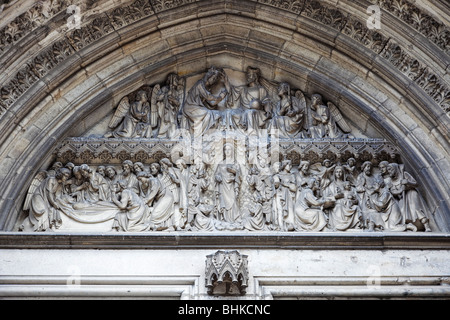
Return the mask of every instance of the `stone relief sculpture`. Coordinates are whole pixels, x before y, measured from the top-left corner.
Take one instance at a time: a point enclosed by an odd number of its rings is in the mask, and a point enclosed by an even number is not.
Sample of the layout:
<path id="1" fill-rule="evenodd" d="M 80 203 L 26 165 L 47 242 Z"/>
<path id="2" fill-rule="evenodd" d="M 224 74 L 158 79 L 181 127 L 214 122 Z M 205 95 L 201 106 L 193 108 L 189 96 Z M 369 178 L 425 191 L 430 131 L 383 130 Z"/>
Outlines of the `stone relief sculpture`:
<path id="1" fill-rule="evenodd" d="M 341 137 L 351 132 L 351 128 L 350 128 L 340 112 L 334 104 L 330 102 L 326 105 L 322 102 L 322 96 L 319 94 L 314 94 L 312 97 L 311 114 L 310 118 L 311 118 L 310 134 L 311 138 L 336 138 Z"/>
<path id="2" fill-rule="evenodd" d="M 130 102 L 128 97 L 124 97 L 119 104 L 114 115 L 109 124 L 109 128 L 114 130 L 106 135 L 106 137 L 127 138 L 145 137 L 148 130 L 149 124 L 148 120 L 149 116 L 150 106 L 148 100 L 147 93 L 144 91 L 138 91 L 135 102 Z"/>
<path id="3" fill-rule="evenodd" d="M 100 232 L 219 232 L 223 231 L 262 232 L 404 232 L 431 231 L 430 214 L 419 191 L 420 185 L 404 168 L 394 148 L 385 141 L 354 138 L 348 121 L 332 102 L 324 103 L 321 94 L 313 94 L 310 99 L 300 90 L 292 89 L 287 82 L 275 83 L 263 78 L 260 69 L 249 67 L 246 71 L 244 84 L 234 83 L 223 69 L 212 67 L 188 89 L 187 80 L 170 73 L 166 84 L 140 88 L 122 99 L 109 122 L 108 132 L 100 138 L 74 138 L 64 143 L 56 153 L 57 161 L 48 170 L 40 171 L 32 181 L 23 206 L 26 217 L 17 229 L 25 232 L 82 230 L 87 225 Z"/>

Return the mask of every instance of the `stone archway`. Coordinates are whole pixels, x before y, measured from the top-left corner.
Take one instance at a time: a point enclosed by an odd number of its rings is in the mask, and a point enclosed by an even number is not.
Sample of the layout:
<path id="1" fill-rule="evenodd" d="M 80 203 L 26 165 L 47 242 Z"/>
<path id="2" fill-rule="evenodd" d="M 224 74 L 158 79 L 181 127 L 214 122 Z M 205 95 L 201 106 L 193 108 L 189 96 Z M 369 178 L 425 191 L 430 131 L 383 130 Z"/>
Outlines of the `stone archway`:
<path id="1" fill-rule="evenodd" d="M 98 121 L 108 116 L 123 96 L 146 84 L 161 83 L 170 72 L 191 77 L 203 72 L 213 64 L 243 72 L 248 65 L 257 65 L 267 78 L 276 81 L 286 81 L 307 93 L 322 92 L 327 99 L 336 102 L 343 112 L 352 115 L 352 120 L 364 134 L 385 138 L 399 147 L 406 166 L 420 179 L 423 192 L 441 230 L 448 231 L 449 195 L 448 116 L 449 91 L 446 76 L 448 61 L 448 29 L 445 25 L 445 10 L 435 7 L 437 14 L 429 15 L 419 5 L 415 7 L 403 1 L 381 2 L 381 7 L 386 18 L 384 28 L 378 31 L 370 30 L 365 26 L 368 3 L 355 5 L 344 1 L 334 8 L 329 2 L 303 1 L 288 1 L 285 6 L 264 1 L 185 1 L 177 4 L 155 1 L 129 1 L 116 8 L 113 0 L 96 3 L 80 2 L 80 9 L 84 12 L 81 29 L 67 30 L 66 2 L 57 2 L 48 15 L 28 1 L 21 8 L 21 16 L 7 7 L 7 16 L 1 31 L 4 36 L 1 61 L 5 68 L 1 92 L 1 147 L 0 161 L 2 173 L 1 218 L 2 230 L 12 230 L 20 217 L 22 205 L 28 186 L 38 170 L 50 165 L 55 146 L 68 136 L 84 135 Z M 14 26 L 21 23 L 31 26 L 15 32 Z M 428 34 L 427 27 L 436 28 L 436 34 Z M 419 23 L 406 17 L 422 17 Z"/>

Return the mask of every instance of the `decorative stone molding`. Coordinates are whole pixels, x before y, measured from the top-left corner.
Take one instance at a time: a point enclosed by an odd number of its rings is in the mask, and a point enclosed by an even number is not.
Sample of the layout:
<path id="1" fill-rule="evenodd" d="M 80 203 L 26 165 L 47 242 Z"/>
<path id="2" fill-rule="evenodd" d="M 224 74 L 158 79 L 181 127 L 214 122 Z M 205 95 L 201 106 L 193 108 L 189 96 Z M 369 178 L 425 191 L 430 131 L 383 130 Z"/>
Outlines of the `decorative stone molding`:
<path id="1" fill-rule="evenodd" d="M 186 149 L 193 147 L 193 140 L 189 139 L 173 140 L 147 139 L 137 140 L 110 139 L 100 138 L 96 139 L 84 138 L 68 138 L 56 149 L 54 154 L 56 161 L 64 163 L 71 162 L 77 164 L 102 165 L 107 164 L 120 166 L 124 160 L 128 160 L 150 164 L 165 158 L 179 157 L 178 153 L 192 154 L 194 152 Z M 400 161 L 400 154 L 397 147 L 385 140 L 379 139 L 358 139 L 348 140 L 330 139 L 318 140 L 309 139 L 304 140 L 278 140 L 281 158 L 291 160 L 294 165 L 298 165 L 302 159 L 313 163 L 320 162 L 326 158 L 335 161 L 339 160 L 344 162 L 351 158 L 358 159 L 358 162 L 369 161 Z M 266 143 L 270 146 L 269 138 Z M 271 155 L 272 150 L 268 149 Z"/>
<path id="2" fill-rule="evenodd" d="M 284 0 L 257 0 L 258 2 L 278 8 L 298 14 L 302 12 L 305 2 L 305 0 L 292 0 L 288 1 Z"/>
<path id="3" fill-rule="evenodd" d="M 73 0 L 46 0 L 42 1 L 36 1 L 35 5 L 27 11 L 19 16 L 0 30 L 0 55 L 11 46 L 15 44 L 28 34 L 43 25 L 59 13 L 67 9 L 73 2 Z"/>
<path id="4" fill-rule="evenodd" d="M 229 296 L 234 296 L 238 295 L 242 296 L 246 294 L 246 289 L 248 286 L 249 277 L 247 255 L 241 255 L 238 251 L 234 250 L 235 251 L 217 251 L 215 254 L 207 256 L 205 278 L 208 295 Z"/>
<path id="5" fill-rule="evenodd" d="M 430 41 L 436 45 L 441 49 L 448 54 L 450 54 L 450 28 L 432 18 L 431 16 L 425 13 L 408 1 L 402 0 L 377 0 L 376 3 L 382 8 L 399 18 L 422 34 Z"/>
<path id="6" fill-rule="evenodd" d="M 137 0 L 131 5 L 114 9 L 102 16 L 98 17 L 80 29 L 71 32 L 62 40 L 57 41 L 51 48 L 39 53 L 36 57 L 28 61 L 22 69 L 0 88 L 0 116 L 39 79 L 70 55 L 110 33 L 134 22 L 153 14 L 191 3 L 196 1 L 153 1 Z M 386 45 L 388 38 L 379 32 L 367 28 L 364 23 L 349 14 L 337 9 L 323 5 L 317 1 L 269 1 L 265 0 L 260 2 L 285 10 L 291 11 L 333 28 L 357 41 L 388 60 L 395 68 L 404 73 L 424 90 L 446 113 L 450 112 L 450 89 L 446 83 L 416 58 L 405 53 L 408 51 L 396 44 Z M 428 16 L 421 13 L 417 8 L 413 8 L 403 0 L 399 1 L 380 1 L 380 5 L 417 29 L 423 32 L 443 50 L 448 52 L 450 45 L 450 34 L 449 30 Z M 35 28 L 46 21 L 41 7 L 36 6 L 1 31 L 4 48 L 8 45 L 18 42 L 29 29 Z M 67 3 L 58 1 L 50 5 L 55 13 L 61 10 Z"/>

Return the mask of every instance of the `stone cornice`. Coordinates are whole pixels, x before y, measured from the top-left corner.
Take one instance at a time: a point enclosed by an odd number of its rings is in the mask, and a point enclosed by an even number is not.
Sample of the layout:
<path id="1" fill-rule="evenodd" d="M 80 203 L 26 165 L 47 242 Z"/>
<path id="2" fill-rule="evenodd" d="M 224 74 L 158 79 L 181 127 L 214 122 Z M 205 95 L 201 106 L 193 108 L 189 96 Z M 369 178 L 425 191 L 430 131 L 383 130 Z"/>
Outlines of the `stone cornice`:
<path id="1" fill-rule="evenodd" d="M 199 233 L 191 233 L 187 234 L 176 232 L 163 234 L 153 233 L 141 233 L 137 234 L 125 233 L 117 234 L 113 233 L 99 234 L 67 234 L 55 233 L 51 234 L 25 233 L 14 233 L 6 232 L 0 234 L 0 249 L 52 249 L 129 250 L 200 249 L 275 249 L 298 250 L 428 250 L 450 250 L 450 235 L 437 233 L 421 235 L 413 234 L 371 233 L 251 233 L 230 233 L 226 235 Z"/>

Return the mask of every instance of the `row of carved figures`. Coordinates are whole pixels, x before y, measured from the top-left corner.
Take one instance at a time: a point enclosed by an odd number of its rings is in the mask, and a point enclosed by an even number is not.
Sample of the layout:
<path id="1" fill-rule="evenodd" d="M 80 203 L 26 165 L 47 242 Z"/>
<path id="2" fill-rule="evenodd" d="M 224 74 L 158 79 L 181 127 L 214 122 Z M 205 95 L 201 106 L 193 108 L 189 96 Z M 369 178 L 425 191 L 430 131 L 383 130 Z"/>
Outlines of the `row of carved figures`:
<path id="1" fill-rule="evenodd" d="M 245 85 L 232 85 L 227 75 L 223 69 L 211 67 L 201 79 L 186 93 L 186 80 L 175 74 L 169 74 L 166 85 L 156 85 L 152 88 L 139 90 L 136 94 L 124 97 L 120 102 L 109 124 L 110 131 L 104 136 L 119 138 L 174 138 L 178 129 L 189 130 L 196 138 L 211 130 L 236 130 L 250 136 L 259 136 L 262 130 L 278 130 L 281 138 L 340 138 L 349 136 L 351 129 L 339 110 L 332 102 L 324 103 L 320 94 L 312 94 L 310 107 L 308 107 L 305 95 L 299 90 L 292 90 L 288 82 L 274 83 L 263 78 L 258 68 L 247 68 Z"/>
<path id="2" fill-rule="evenodd" d="M 397 163 L 380 162 L 376 168 L 371 162 L 365 162 L 357 169 L 353 157 L 343 164 L 325 160 L 320 165 L 303 161 L 294 169 L 289 159 L 269 165 L 263 159 L 253 166 L 242 166 L 234 162 L 223 161 L 212 167 L 203 163 L 189 165 L 181 158 L 173 163 L 167 158 L 148 166 L 124 160 L 120 173 L 114 166 L 100 166 L 95 169 L 85 164 L 79 166 L 57 163 L 50 170 L 39 173 L 32 183 L 24 207 L 29 214 L 20 227 L 20 231 L 45 231 L 61 228 L 63 214 L 81 222 L 92 223 L 114 219 L 113 230 L 131 232 L 172 230 L 215 231 L 229 230 L 272 231 L 345 231 L 349 230 L 382 231 L 431 231 L 423 200 L 417 190 L 418 185 L 414 178 Z M 232 159 L 233 146 L 227 143 L 223 150 L 228 159 Z"/>

